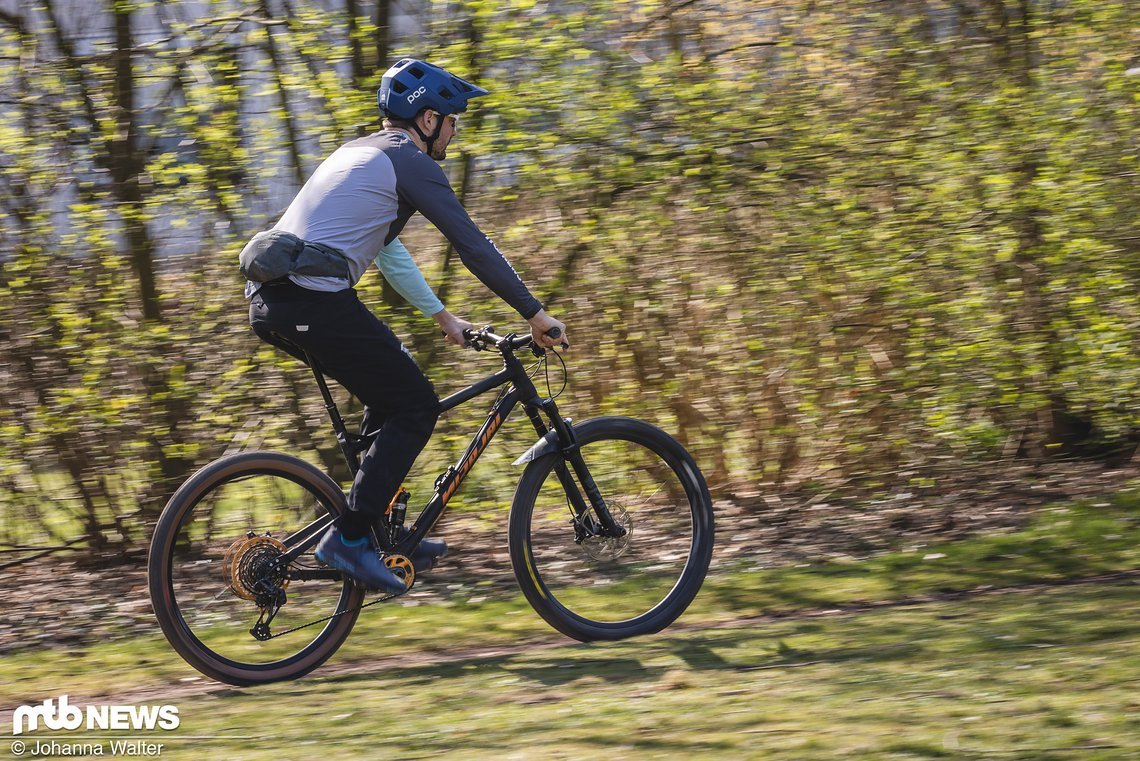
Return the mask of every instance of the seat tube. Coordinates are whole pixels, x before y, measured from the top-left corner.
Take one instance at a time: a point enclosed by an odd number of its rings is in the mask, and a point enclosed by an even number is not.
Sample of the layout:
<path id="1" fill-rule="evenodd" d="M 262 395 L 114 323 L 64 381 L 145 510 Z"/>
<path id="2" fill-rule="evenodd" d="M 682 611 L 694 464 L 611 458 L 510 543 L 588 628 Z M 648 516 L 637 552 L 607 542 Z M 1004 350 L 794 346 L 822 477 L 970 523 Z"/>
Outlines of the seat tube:
<path id="1" fill-rule="evenodd" d="M 352 475 L 355 476 L 360 467 L 358 456 L 349 439 L 347 428 L 337 406 L 322 372 L 312 355 L 306 350 L 305 354 L 306 360 L 315 377 L 324 401 L 326 411 L 330 418 L 340 448 Z"/>

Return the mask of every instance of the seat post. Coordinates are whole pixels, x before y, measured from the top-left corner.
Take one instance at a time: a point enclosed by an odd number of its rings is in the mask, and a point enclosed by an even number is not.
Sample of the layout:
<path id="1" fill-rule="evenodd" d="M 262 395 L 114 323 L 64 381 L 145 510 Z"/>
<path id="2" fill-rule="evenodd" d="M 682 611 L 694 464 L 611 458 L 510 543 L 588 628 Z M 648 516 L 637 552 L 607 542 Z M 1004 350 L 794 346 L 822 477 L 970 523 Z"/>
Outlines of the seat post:
<path id="1" fill-rule="evenodd" d="M 305 351 L 305 359 L 313 373 L 321 392 L 325 404 L 325 408 L 331 420 L 335 435 L 352 475 L 354 478 L 359 468 L 358 452 L 348 433 L 346 424 L 340 414 L 337 406 L 326 381 L 324 375 L 315 359 L 309 352 Z"/>

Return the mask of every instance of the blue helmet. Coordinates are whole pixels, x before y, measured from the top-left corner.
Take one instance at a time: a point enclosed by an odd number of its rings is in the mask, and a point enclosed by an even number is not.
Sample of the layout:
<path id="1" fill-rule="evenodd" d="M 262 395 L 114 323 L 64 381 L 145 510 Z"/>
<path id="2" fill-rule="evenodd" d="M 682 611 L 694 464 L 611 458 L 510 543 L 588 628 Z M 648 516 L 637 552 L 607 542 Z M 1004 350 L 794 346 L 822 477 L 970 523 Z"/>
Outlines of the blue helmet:
<path id="1" fill-rule="evenodd" d="M 377 95 L 378 105 L 382 115 L 395 118 L 411 120 L 425 107 L 444 115 L 460 113 L 466 110 L 468 99 L 488 95 L 488 91 L 462 79 L 439 67 L 418 59 L 404 58 L 391 67 L 383 76 Z"/>

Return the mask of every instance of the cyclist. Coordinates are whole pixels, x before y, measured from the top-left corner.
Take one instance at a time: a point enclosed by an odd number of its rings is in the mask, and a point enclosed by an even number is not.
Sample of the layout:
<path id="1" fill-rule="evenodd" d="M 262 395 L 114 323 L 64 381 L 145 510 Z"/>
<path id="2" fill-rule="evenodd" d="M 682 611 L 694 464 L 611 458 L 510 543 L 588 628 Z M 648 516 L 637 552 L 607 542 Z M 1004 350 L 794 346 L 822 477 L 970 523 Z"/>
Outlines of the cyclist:
<path id="1" fill-rule="evenodd" d="M 251 327 L 260 338 L 303 359 L 302 348 L 314 357 L 322 369 L 365 404 L 363 432 L 378 434 L 364 457 L 349 496 L 349 510 L 322 538 L 315 551 L 316 558 L 371 588 L 399 593 L 406 585 L 384 565 L 373 545 L 373 525 L 381 518 L 432 432 L 440 410 L 434 388 L 397 337 L 360 302 L 353 287 L 373 260 L 411 302 L 431 314 L 450 343 L 464 345 L 463 330 L 472 325 L 446 311 L 427 287 L 420 272 L 396 238 L 413 212 L 420 212 L 449 239 L 463 263 L 478 279 L 529 322 L 535 342 L 549 348 L 566 341 L 565 325 L 547 314 L 493 242 L 478 228 L 461 205 L 440 165 L 469 101 L 488 92 L 424 60 L 402 59 L 384 74 L 377 96 L 384 129 L 341 146 L 315 170 L 272 231 L 258 234 L 246 249 L 261 240 L 294 242 L 292 267 L 285 276 L 248 284 Z M 429 565 L 447 552 L 445 542 L 425 538 L 412 560 Z M 555 327 L 563 334 L 557 340 L 545 334 Z M 296 263 L 307 257 L 318 265 L 302 267 Z"/>

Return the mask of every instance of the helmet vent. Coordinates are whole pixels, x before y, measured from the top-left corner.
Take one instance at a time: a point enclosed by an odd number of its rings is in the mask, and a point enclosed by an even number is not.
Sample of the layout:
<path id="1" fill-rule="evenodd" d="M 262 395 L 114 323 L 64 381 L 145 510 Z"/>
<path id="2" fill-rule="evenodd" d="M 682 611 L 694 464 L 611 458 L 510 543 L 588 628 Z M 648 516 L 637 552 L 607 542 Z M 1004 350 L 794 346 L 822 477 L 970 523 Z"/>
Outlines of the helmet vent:
<path id="1" fill-rule="evenodd" d="M 423 69 L 416 67 L 411 67 L 407 70 L 418 79 L 422 79 L 425 75 Z"/>
<path id="2" fill-rule="evenodd" d="M 439 91 L 439 94 L 443 97 L 447 99 L 454 97 L 454 93 L 446 87 L 442 87 Z"/>
<path id="3" fill-rule="evenodd" d="M 393 80 L 391 83 L 391 87 L 392 91 L 399 95 L 407 91 L 408 88 L 402 83 L 397 80 Z"/>

